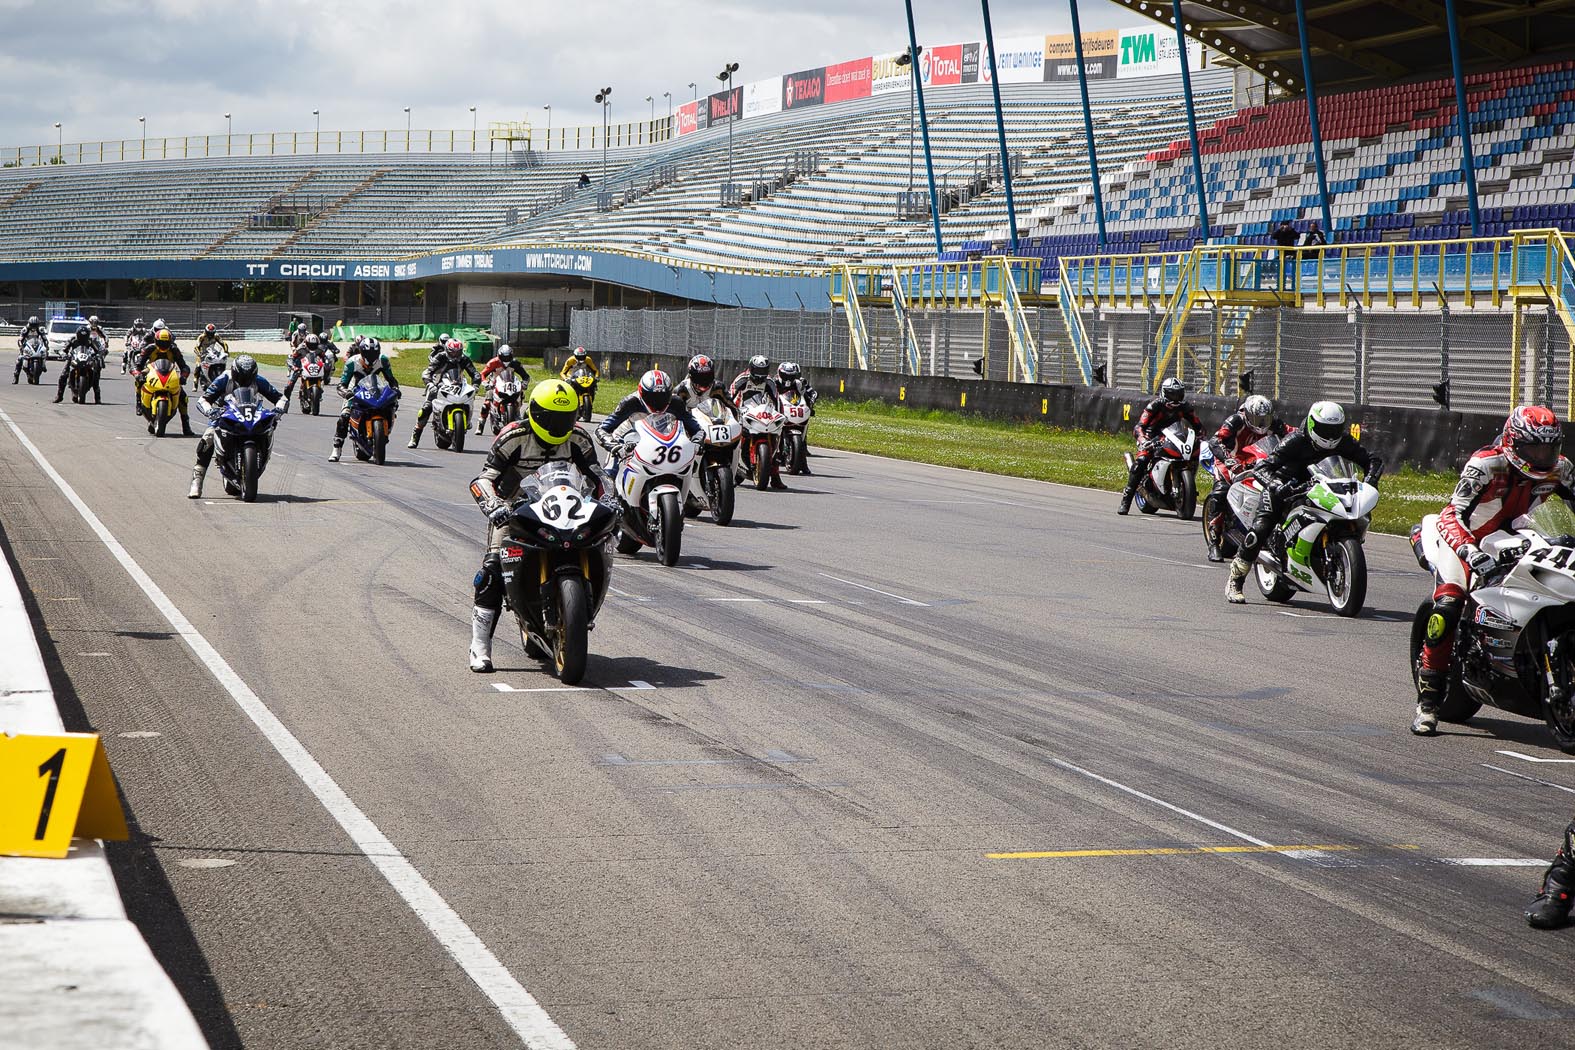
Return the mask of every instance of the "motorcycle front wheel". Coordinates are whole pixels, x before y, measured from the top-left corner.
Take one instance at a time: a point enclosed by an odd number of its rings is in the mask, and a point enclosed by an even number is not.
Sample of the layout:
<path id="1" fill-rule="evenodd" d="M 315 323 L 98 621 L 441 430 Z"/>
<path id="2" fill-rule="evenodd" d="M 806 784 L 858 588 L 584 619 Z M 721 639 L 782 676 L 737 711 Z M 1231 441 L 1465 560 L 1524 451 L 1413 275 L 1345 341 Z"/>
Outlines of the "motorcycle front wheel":
<path id="1" fill-rule="evenodd" d="M 372 461 L 378 465 L 384 465 L 386 460 L 387 440 L 387 432 L 385 420 L 380 419 L 372 421 Z"/>
<path id="2" fill-rule="evenodd" d="M 321 409 L 322 390 L 320 386 L 313 389 L 312 395 L 311 410 L 311 415 L 321 415 Z"/>
<path id="3" fill-rule="evenodd" d="M 681 551 L 683 522 L 684 518 L 677 493 L 667 492 L 658 497 L 657 521 L 653 530 L 656 535 L 658 557 L 662 564 L 670 567 L 677 563 Z"/>
<path id="4" fill-rule="evenodd" d="M 154 425 L 156 437 L 164 437 L 170 416 L 169 407 L 165 401 L 159 401 L 155 408 Z"/>
<path id="5" fill-rule="evenodd" d="M 258 449 L 253 445 L 247 445 L 241 449 L 241 497 L 244 503 L 255 502 L 257 495 L 259 467 Z"/>
<path id="6" fill-rule="evenodd" d="M 756 443 L 754 450 L 755 481 L 757 490 L 763 491 L 768 488 L 771 468 L 771 457 L 769 443 L 763 440 Z"/>
<path id="7" fill-rule="evenodd" d="M 1196 516 L 1197 508 L 1197 481 L 1195 472 L 1191 470 L 1182 470 L 1181 476 L 1178 512 L 1178 516 L 1181 520 L 1190 521 Z"/>
<path id="8" fill-rule="evenodd" d="M 587 660 L 588 598 L 585 578 L 575 575 L 566 575 L 559 579 L 559 598 L 558 619 L 553 657 L 558 678 L 565 685 L 577 685 L 584 676 Z"/>
<path id="9" fill-rule="evenodd" d="M 710 467 L 711 483 L 709 492 L 712 521 L 719 526 L 726 526 L 731 522 L 734 510 L 734 480 L 731 469 L 726 466 Z"/>
<path id="10" fill-rule="evenodd" d="M 1329 545 L 1325 553 L 1325 585 L 1330 602 L 1336 613 L 1344 617 L 1356 617 L 1364 604 L 1368 583 L 1368 578 L 1364 548 L 1355 538 L 1345 537 Z"/>

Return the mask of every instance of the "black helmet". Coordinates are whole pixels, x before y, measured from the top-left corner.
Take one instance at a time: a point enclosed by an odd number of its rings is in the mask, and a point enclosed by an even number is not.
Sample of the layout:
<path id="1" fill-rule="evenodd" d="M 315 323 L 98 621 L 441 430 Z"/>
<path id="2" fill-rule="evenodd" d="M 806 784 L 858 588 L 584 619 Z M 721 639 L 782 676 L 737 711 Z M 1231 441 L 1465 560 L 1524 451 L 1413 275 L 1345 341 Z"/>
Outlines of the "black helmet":
<path id="1" fill-rule="evenodd" d="M 755 355 L 749 359 L 748 365 L 750 378 L 757 382 L 767 380 L 769 369 L 769 363 L 766 357 L 762 355 Z"/>
<path id="2" fill-rule="evenodd" d="M 369 365 L 377 359 L 380 355 L 380 347 L 376 339 L 368 339 L 361 344 L 359 348 L 360 357 Z"/>
<path id="3" fill-rule="evenodd" d="M 1162 383 L 1160 392 L 1163 399 L 1167 402 L 1173 404 L 1179 404 L 1185 400 L 1188 388 L 1178 379 L 1173 377 L 1167 379 Z"/>
<path id="4" fill-rule="evenodd" d="M 141 328 L 145 327 L 146 323 L 144 318 L 139 317 L 134 320 L 133 325 L 134 327 Z"/>
<path id="5" fill-rule="evenodd" d="M 241 354 L 232 361 L 230 372 L 232 383 L 235 387 L 251 386 L 256 380 L 258 373 L 258 366 L 256 361 L 251 355 Z"/>
<path id="6" fill-rule="evenodd" d="M 91 335 L 91 331 L 87 325 L 80 325 L 76 332 L 77 338 L 86 338 Z"/>
<path id="7" fill-rule="evenodd" d="M 802 379 L 802 370 L 799 364 L 795 362 L 784 362 L 779 366 L 777 374 L 779 381 L 786 383 L 796 383 Z"/>
<path id="8" fill-rule="evenodd" d="M 687 366 L 687 375 L 693 389 L 697 392 L 703 392 L 709 390 L 715 383 L 715 373 L 714 364 L 708 356 L 702 354 L 692 357 Z"/>
<path id="9" fill-rule="evenodd" d="M 35 326 L 41 323 L 40 319 L 37 315 L 29 316 L 28 324 Z"/>

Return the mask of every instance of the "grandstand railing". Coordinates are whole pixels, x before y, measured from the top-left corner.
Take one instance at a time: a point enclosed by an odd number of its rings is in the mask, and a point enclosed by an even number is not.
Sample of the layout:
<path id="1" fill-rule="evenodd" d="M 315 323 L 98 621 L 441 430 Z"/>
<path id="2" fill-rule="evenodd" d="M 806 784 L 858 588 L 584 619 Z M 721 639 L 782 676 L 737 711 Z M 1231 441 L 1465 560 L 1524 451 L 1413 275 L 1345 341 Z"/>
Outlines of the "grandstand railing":
<path id="1" fill-rule="evenodd" d="M 900 282 L 902 291 L 910 306 L 918 308 L 979 308 L 1001 299 L 1003 282 L 1009 280 L 1017 295 L 1038 298 L 1041 292 L 1041 259 L 993 257 L 974 261 L 901 266 L 881 265 L 847 265 L 831 271 L 831 298 L 834 303 L 841 301 L 845 281 L 861 300 L 889 298 L 895 282 Z"/>
<path id="2" fill-rule="evenodd" d="M 517 148 L 554 152 L 593 151 L 650 146 L 668 142 L 672 137 L 671 123 L 664 117 L 653 120 L 609 125 L 604 139 L 601 125 L 537 129 L 526 123 L 495 124 L 479 129 L 416 129 L 304 132 L 275 132 L 124 139 L 0 148 L 0 160 L 7 168 L 65 164 L 89 164 L 226 157 L 404 153 L 453 154 L 504 152 Z"/>
<path id="3" fill-rule="evenodd" d="M 908 313 L 906 298 L 902 289 L 902 282 L 896 268 L 892 266 L 891 270 L 893 278 L 891 289 L 892 307 L 898 330 L 899 337 L 903 344 L 905 369 L 909 374 L 918 375 L 923 374 L 923 362 L 914 328 Z"/>
<path id="4" fill-rule="evenodd" d="M 847 320 L 849 332 L 849 367 L 869 369 L 869 341 L 859 296 L 856 290 L 857 281 L 847 266 L 842 266 L 840 274 L 834 273 L 834 279 L 839 275 L 842 279 L 841 283 L 846 293 L 838 300 L 842 306 Z"/>
<path id="5" fill-rule="evenodd" d="M 1092 348 L 1080 311 L 1080 301 L 1069 279 L 1069 271 L 1063 267 L 1059 273 L 1059 306 L 1084 384 L 1092 386 L 1096 383 L 1092 361 Z"/>
<path id="6" fill-rule="evenodd" d="M 1000 307 L 1006 316 L 1012 357 L 1008 377 L 1009 381 L 1038 382 L 1038 352 L 1016 282 L 1010 279 L 994 281 Z M 989 260 L 995 265 L 996 274 L 1011 273 L 1011 260 L 1001 257 Z"/>

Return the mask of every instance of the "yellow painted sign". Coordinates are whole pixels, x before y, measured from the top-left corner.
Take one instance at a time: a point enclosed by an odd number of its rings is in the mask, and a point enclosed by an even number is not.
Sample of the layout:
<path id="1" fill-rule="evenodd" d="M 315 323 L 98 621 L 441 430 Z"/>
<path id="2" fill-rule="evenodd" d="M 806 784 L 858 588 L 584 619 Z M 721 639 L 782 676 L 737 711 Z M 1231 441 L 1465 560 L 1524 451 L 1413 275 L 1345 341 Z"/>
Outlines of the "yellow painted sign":
<path id="1" fill-rule="evenodd" d="M 1353 439 L 1359 441 L 1361 440 L 1361 425 L 1358 423 L 1352 423 L 1350 426 L 1350 434 Z"/>
<path id="2" fill-rule="evenodd" d="M 1131 418 L 1131 407 L 1130 403 L 1125 403 L 1123 406 L 1123 422 L 1129 422 Z"/>
<path id="3" fill-rule="evenodd" d="M 839 379 L 839 393 L 845 393 L 845 379 Z"/>
<path id="4" fill-rule="evenodd" d="M 967 395 L 965 391 L 961 392 L 960 401 L 960 407 L 966 407 L 967 399 Z"/>
<path id="5" fill-rule="evenodd" d="M 1042 399 L 1041 405 L 1041 409 L 1042 415 L 1047 415 L 1048 411 L 1048 399 Z"/>
<path id="6" fill-rule="evenodd" d="M 34 735 L 0 736 L 0 855 L 65 858 L 73 837 L 125 840 L 129 834 L 115 784 L 98 735 L 72 733 L 48 736 Z"/>
<path id="7" fill-rule="evenodd" d="M 905 401 L 905 386 L 899 386 L 899 401 Z"/>

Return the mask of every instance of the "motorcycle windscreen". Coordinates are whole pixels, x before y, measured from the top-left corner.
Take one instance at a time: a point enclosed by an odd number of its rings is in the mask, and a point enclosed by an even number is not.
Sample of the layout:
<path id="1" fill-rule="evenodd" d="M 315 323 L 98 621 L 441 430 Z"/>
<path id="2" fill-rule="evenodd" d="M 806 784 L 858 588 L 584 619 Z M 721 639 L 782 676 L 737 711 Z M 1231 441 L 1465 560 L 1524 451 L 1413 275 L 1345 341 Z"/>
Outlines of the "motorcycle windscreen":
<path id="1" fill-rule="evenodd" d="M 380 373 L 372 373 L 361 378 L 356 387 L 357 396 L 364 401 L 375 403 L 379 400 L 386 385 Z"/>
<path id="2" fill-rule="evenodd" d="M 1360 479 L 1364 476 L 1363 471 L 1353 462 L 1342 457 L 1332 456 L 1324 459 L 1316 465 L 1315 470 L 1318 474 L 1330 479 Z"/>
<path id="3" fill-rule="evenodd" d="M 1278 435 L 1270 433 L 1248 447 L 1255 454 L 1255 458 L 1266 458 L 1283 443 L 1283 439 Z"/>
<path id="4" fill-rule="evenodd" d="M 589 497 L 592 491 L 592 485 L 570 461 L 556 460 L 545 463 L 522 480 L 519 496 L 530 501 L 538 500 L 541 493 L 560 486 L 566 486 Z"/>
<path id="5" fill-rule="evenodd" d="M 1529 514 L 1512 524 L 1516 527 L 1529 528 L 1556 546 L 1575 546 L 1575 510 L 1561 499 L 1556 497 L 1549 499 Z"/>

